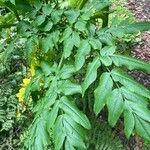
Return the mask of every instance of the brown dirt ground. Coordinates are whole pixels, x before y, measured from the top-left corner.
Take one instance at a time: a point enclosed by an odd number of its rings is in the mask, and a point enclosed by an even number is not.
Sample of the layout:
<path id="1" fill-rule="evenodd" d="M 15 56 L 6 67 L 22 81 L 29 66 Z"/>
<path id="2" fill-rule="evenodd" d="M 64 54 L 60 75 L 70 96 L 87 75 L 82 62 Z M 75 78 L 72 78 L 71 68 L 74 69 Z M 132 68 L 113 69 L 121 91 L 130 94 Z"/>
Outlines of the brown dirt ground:
<path id="1" fill-rule="evenodd" d="M 150 0 L 128 0 L 128 2 L 127 7 L 132 11 L 134 15 L 138 22 L 139 21 L 150 21 Z M 145 32 L 140 35 L 141 39 L 142 40 L 134 45 L 133 46 L 133 50 L 132 52 L 133 56 L 139 59 L 141 59 L 145 61 L 150 62 L 150 31 L 146 31 L 148 32 Z M 150 74 L 147 74 L 142 72 L 136 71 L 132 71 L 134 72 L 130 72 L 133 77 L 142 83 L 147 87 L 150 88 Z"/>

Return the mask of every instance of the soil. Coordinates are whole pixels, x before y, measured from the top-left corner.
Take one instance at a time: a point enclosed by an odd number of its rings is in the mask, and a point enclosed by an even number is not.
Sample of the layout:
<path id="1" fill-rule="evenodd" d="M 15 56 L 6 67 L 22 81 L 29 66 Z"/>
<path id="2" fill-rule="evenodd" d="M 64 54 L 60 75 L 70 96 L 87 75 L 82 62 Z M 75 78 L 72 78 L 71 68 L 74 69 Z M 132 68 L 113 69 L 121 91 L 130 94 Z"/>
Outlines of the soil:
<path id="1" fill-rule="evenodd" d="M 128 2 L 127 7 L 132 11 L 134 15 L 138 22 L 139 21 L 150 21 L 150 0 L 128 0 Z M 141 41 L 133 45 L 133 50 L 132 52 L 133 56 L 139 59 L 141 59 L 145 61 L 150 62 L 150 31 L 146 31 L 148 32 L 145 32 L 140 35 Z M 148 74 L 141 72 L 137 71 L 133 71 L 129 73 L 140 82 L 143 83 L 146 87 L 150 88 L 150 74 Z"/>

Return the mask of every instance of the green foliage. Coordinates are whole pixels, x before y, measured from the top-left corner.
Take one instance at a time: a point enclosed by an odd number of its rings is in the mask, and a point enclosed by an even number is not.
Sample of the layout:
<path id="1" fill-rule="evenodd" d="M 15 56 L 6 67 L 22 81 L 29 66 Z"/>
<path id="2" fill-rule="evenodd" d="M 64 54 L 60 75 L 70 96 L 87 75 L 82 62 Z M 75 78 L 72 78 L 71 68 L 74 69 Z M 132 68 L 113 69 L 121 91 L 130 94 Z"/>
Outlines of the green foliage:
<path id="1" fill-rule="evenodd" d="M 97 124 L 92 133 L 93 133 L 91 137 L 90 142 L 91 147 L 88 148 L 88 150 L 94 149 L 95 150 L 102 150 L 106 149 L 119 150 L 123 150 L 125 149 L 120 139 L 119 138 L 111 128 L 108 124 L 104 123 L 101 123 L 100 126 L 98 121 Z"/>
<path id="2" fill-rule="evenodd" d="M 3 130 L 8 131 L 11 127 L 12 129 L 12 126 L 14 122 L 15 116 L 16 118 L 16 109 L 17 111 L 16 99 L 14 95 L 11 95 L 12 93 L 11 89 L 10 91 L 5 90 L 7 89 L 2 89 L 2 88 L 1 86 L 0 105 L 0 123 L 1 127 L 0 132 L 5 131 Z"/>
<path id="3" fill-rule="evenodd" d="M 25 1 L 21 4 L 19 0 L 7 3 L 3 2 L 4 6 L 9 7 L 14 12 L 17 19 L 15 28 L 17 32 L 14 39 L 21 40 L 21 47 L 25 52 L 32 71 L 33 67 L 35 72 L 31 77 L 31 81 L 26 88 L 24 98 L 26 104 L 32 103 L 34 115 L 34 119 L 28 130 L 24 144 L 27 149 L 32 150 L 39 150 L 46 149 L 51 142 L 51 132 L 53 133 L 54 145 L 54 150 L 73 150 L 77 149 L 83 150 L 88 148 L 90 142 L 88 134 L 93 132 L 93 118 L 97 117 L 105 106 L 108 108 L 108 122 L 114 128 L 120 117 L 124 117 L 125 134 L 129 138 L 132 133 L 137 133 L 145 139 L 150 141 L 150 134 L 148 129 L 150 128 L 150 111 L 148 108 L 148 101 L 150 97 L 150 91 L 129 76 L 124 70 L 126 68 L 131 69 L 142 70 L 149 72 L 150 64 L 145 62 L 140 61 L 120 54 L 116 43 L 116 39 L 123 38 L 125 34 L 130 34 L 148 30 L 150 26 L 150 22 L 134 23 L 129 23 L 128 20 L 123 20 L 117 24 L 108 26 L 110 0 L 102 1 L 95 0 L 89 1 L 83 1 L 78 5 L 71 3 L 71 7 L 64 6 L 63 1 Z M 8 53 L 11 54 L 13 48 L 18 41 L 14 41 L 8 44 Z M 102 27 L 98 23 L 98 18 L 102 19 Z M 94 94 L 94 99 L 90 98 L 90 93 Z M 25 6 L 26 10 L 21 9 Z M 98 84 L 99 77 L 100 79 Z"/>

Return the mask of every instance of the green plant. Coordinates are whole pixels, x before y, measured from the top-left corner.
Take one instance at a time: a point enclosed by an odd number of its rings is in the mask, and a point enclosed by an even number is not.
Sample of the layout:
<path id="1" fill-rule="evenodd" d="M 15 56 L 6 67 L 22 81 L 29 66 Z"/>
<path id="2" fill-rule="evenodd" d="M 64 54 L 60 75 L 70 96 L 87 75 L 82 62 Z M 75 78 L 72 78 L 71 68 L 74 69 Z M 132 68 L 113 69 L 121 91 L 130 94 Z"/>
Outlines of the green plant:
<path id="1" fill-rule="evenodd" d="M 33 121 L 29 128 L 25 142 L 25 147 L 30 150 L 41 150 L 46 149 L 49 144 L 52 130 L 55 148 L 55 150 L 66 149 L 64 150 L 87 149 L 90 143 L 89 138 L 95 128 L 95 125 L 102 109 L 106 106 L 108 110 L 108 122 L 113 128 L 120 117 L 124 119 L 124 130 L 128 139 L 132 133 L 137 133 L 145 139 L 150 141 L 150 112 L 148 106 L 150 95 L 150 91 L 129 76 L 123 69 L 127 68 L 130 70 L 137 69 L 150 73 L 150 64 L 120 54 L 117 48 L 116 39 L 121 38 L 126 34 L 138 33 L 140 31 L 149 30 L 150 26 L 149 22 L 130 23 L 126 20 L 108 26 L 111 1 L 107 0 L 92 0 L 72 1 L 66 6 L 67 2 L 54 0 L 48 1 L 33 0 L 21 2 L 17 0 L 15 1 L 2 1 L 3 6 L 8 7 L 15 15 L 17 19 L 13 23 L 13 27 L 16 23 L 17 33 L 17 39 L 23 39 L 24 43 L 22 47 L 26 53 L 31 71 L 29 78 L 30 82 L 26 86 L 25 93 L 23 92 L 24 103 L 32 105 L 35 116 Z M 99 26 L 98 22 L 99 18 L 102 19 L 102 26 Z M 9 27 L 4 25 L 3 28 Z"/>
<path id="2" fill-rule="evenodd" d="M 108 124 L 104 123 L 99 124 L 99 122 L 97 122 L 97 124 L 94 129 L 92 133 L 92 135 L 90 139 L 90 144 L 89 142 L 90 147 L 88 147 L 88 150 L 94 149 L 92 148 L 95 147 L 95 150 L 102 150 L 106 149 L 117 150 L 123 150 L 125 149 L 122 143 L 122 142 L 117 135 L 113 132 L 111 128 Z"/>

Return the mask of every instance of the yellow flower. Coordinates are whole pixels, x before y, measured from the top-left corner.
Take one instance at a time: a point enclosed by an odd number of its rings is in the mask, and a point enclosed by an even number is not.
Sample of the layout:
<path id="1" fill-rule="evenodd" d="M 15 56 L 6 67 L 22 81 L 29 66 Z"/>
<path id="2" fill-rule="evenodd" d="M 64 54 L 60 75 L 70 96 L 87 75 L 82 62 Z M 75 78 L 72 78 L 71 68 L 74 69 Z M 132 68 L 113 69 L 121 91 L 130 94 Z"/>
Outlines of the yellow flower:
<path id="1" fill-rule="evenodd" d="M 26 89 L 26 88 L 29 84 L 31 80 L 31 78 L 29 79 L 25 78 L 24 80 L 23 78 L 23 83 L 21 85 L 22 87 L 16 95 L 18 99 L 18 101 L 22 103 L 24 101 L 24 97 Z"/>
<path id="2" fill-rule="evenodd" d="M 16 95 L 18 99 L 19 102 L 23 102 L 24 100 L 25 88 L 21 88 L 17 94 Z"/>

